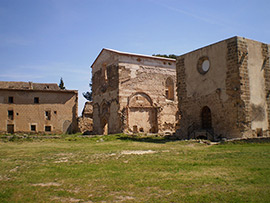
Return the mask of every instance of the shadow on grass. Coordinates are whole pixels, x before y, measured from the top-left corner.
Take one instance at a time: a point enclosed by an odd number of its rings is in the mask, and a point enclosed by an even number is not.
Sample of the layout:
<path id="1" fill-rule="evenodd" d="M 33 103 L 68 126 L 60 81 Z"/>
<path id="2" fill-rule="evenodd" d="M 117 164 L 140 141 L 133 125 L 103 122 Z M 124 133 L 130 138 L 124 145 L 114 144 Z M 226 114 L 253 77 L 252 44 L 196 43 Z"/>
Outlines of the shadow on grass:
<path id="1" fill-rule="evenodd" d="M 158 143 L 163 144 L 168 142 L 177 141 L 178 141 L 178 140 L 172 137 L 167 136 L 163 137 L 152 137 L 154 136 L 149 137 L 145 137 L 134 135 L 130 135 L 132 136 L 120 136 L 116 139 L 128 141 L 145 142 L 152 143 Z"/>

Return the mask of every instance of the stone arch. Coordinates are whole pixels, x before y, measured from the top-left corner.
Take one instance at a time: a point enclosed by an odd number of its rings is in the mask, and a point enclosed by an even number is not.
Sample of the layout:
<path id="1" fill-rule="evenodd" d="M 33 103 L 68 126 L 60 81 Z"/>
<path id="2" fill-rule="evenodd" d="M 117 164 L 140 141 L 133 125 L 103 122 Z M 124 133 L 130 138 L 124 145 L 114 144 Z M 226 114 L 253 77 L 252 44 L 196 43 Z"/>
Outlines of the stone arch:
<path id="1" fill-rule="evenodd" d="M 145 98 L 145 99 L 148 103 L 147 107 L 148 106 L 153 106 L 153 103 L 151 97 L 147 94 L 143 92 L 138 92 L 134 93 L 128 97 L 128 107 L 130 107 L 134 105 L 134 103 L 132 103 L 133 99 L 136 99 L 136 97 L 141 97 Z M 145 102 L 144 106 L 146 104 Z"/>
<path id="2" fill-rule="evenodd" d="M 170 100 L 174 100 L 174 83 L 172 78 L 170 77 L 169 76 L 166 80 L 165 85 L 165 93 L 166 99 Z"/>
<path id="3" fill-rule="evenodd" d="M 208 106 L 204 106 L 201 111 L 201 125 L 202 129 L 212 129 L 212 117 L 210 108 Z"/>
<path id="4" fill-rule="evenodd" d="M 129 130 L 135 133 L 139 132 L 150 133 L 154 133 L 158 132 L 157 121 L 157 110 L 154 106 L 153 108 L 153 103 L 151 97 L 145 93 L 141 92 L 137 92 L 128 97 L 128 126 Z"/>

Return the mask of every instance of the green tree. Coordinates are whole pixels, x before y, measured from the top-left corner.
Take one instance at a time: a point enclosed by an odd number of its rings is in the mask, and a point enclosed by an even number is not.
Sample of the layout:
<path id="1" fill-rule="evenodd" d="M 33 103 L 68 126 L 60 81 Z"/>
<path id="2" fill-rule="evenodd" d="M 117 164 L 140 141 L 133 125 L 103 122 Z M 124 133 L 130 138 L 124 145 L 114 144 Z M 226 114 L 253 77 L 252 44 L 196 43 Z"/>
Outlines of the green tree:
<path id="1" fill-rule="evenodd" d="M 61 89 L 66 89 L 64 85 L 64 83 L 62 77 L 61 77 L 59 85 L 60 90 Z"/>
<path id="2" fill-rule="evenodd" d="M 177 55 L 173 54 L 165 55 L 167 54 L 153 54 L 152 56 L 162 57 L 167 58 L 177 59 Z"/>
<path id="3" fill-rule="evenodd" d="M 90 91 L 84 92 L 82 93 L 86 100 L 87 98 L 88 101 L 92 101 L 92 82 L 89 83 Z"/>

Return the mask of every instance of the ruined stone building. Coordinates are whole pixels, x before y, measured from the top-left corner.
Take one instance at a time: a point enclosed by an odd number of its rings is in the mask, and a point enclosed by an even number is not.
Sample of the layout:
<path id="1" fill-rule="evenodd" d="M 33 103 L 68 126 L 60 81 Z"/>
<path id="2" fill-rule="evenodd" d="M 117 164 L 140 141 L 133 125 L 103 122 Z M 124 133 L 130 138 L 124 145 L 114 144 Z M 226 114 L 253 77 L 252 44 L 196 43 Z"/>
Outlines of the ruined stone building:
<path id="1" fill-rule="evenodd" d="M 148 56 L 121 52 L 108 49 L 103 49 L 98 56 L 92 65 L 92 74 L 93 112 L 93 124 L 94 132 L 100 134 L 108 134 L 123 132 L 160 133 L 171 132 L 175 132 L 175 126 L 177 110 L 176 85 L 176 80 L 175 59 Z"/>
<path id="2" fill-rule="evenodd" d="M 77 128 L 77 114 L 78 98 L 77 91 L 73 90 L 61 90 L 57 84 L 49 84 L 26 82 L 0 82 L 0 133 L 34 133 L 32 134 L 41 133 L 52 134 L 60 133 L 58 134 L 76 132 Z"/>
<path id="3" fill-rule="evenodd" d="M 93 107 L 92 102 L 88 102 L 90 101 L 86 102 L 85 103 L 82 113 L 82 117 L 81 115 L 78 119 L 78 127 L 79 131 L 85 134 L 89 134 L 92 133 L 93 129 Z"/>
<path id="4" fill-rule="evenodd" d="M 247 39 L 240 37 L 235 37 L 213 44 L 185 54 L 178 57 L 176 66 L 177 72 L 177 83 L 178 107 L 181 118 L 179 122 L 180 130 L 176 133 L 183 138 L 190 138 L 205 137 L 209 139 L 215 139 L 219 137 L 234 138 L 269 136 L 270 124 L 270 70 L 269 59 L 270 45 Z"/>

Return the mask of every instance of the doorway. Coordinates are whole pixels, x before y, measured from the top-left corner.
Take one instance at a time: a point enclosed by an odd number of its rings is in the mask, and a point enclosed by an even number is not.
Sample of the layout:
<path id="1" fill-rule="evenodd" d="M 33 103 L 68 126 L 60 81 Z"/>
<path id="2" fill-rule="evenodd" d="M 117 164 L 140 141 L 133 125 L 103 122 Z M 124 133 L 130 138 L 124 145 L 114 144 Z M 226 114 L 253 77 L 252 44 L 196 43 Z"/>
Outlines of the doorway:
<path id="1" fill-rule="evenodd" d="M 103 130 L 102 134 L 104 135 L 108 135 L 108 123 L 106 119 L 103 119 L 102 122 L 102 132 Z"/>
<path id="2" fill-rule="evenodd" d="M 203 107 L 201 114 L 201 119 L 202 119 L 201 121 L 202 125 L 202 129 L 210 129 L 212 128 L 212 124 L 211 111 L 209 107 L 208 106 L 204 106 L 206 107 Z"/>
<path id="3" fill-rule="evenodd" d="M 8 124 L 7 127 L 7 133 L 9 133 L 13 134 L 14 132 L 14 124 Z"/>

